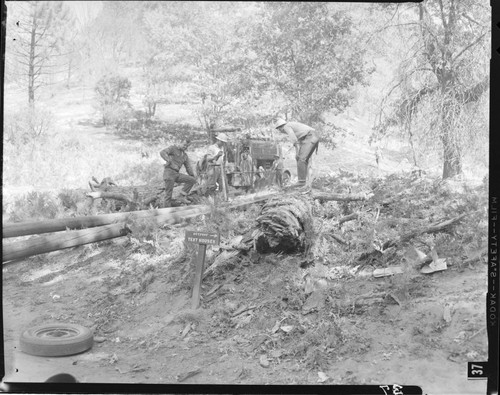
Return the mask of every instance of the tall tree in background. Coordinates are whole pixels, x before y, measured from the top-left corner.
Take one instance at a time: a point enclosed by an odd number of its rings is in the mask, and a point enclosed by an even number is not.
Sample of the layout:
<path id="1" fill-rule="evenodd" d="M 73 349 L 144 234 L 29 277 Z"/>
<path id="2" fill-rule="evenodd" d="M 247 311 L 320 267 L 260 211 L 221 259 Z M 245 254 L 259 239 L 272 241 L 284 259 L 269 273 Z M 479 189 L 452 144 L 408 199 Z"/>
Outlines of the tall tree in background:
<path id="1" fill-rule="evenodd" d="M 178 85 L 191 79 L 190 65 L 186 57 L 186 36 L 189 31 L 189 8 L 182 2 L 171 3 L 149 2 L 143 4 L 143 25 L 148 48 L 146 55 L 142 63 L 144 88 L 144 102 L 149 116 L 155 115 L 157 105 L 173 101 L 173 92 Z M 183 27 L 183 23 L 188 24 Z"/>
<path id="2" fill-rule="evenodd" d="M 60 73 L 61 62 L 64 62 L 63 46 L 63 40 L 67 33 L 72 20 L 69 10 L 62 1 L 29 1 L 25 2 L 13 2 L 9 4 L 8 18 L 15 24 L 9 42 L 11 49 L 13 63 L 11 67 L 15 68 L 20 82 L 26 86 L 30 105 L 34 104 L 37 90 L 42 86 L 49 83 L 51 78 L 56 74 Z"/>
<path id="3" fill-rule="evenodd" d="M 256 76 L 259 80 L 261 89 L 273 92 L 278 100 L 285 100 L 279 110 L 307 123 L 313 123 L 321 120 L 321 113 L 331 110 L 342 112 L 352 101 L 352 88 L 359 83 L 364 83 L 367 72 L 363 58 L 364 51 L 353 40 L 353 25 L 347 13 L 328 6 L 328 3 L 283 2 L 275 3 L 263 3 L 263 12 L 257 23 L 254 33 L 252 47 L 260 61 Z"/>
<path id="4" fill-rule="evenodd" d="M 237 34 L 237 29 L 242 29 L 253 22 L 249 15 L 255 6 L 253 3 L 208 2 L 152 2 L 147 4 L 148 10 L 144 17 L 148 32 L 148 36 L 152 49 L 145 72 L 152 72 L 156 79 L 152 80 L 152 75 L 148 76 L 152 87 L 162 87 L 166 95 L 178 84 L 188 84 L 193 98 L 200 103 L 197 111 L 200 122 L 207 130 L 226 121 L 241 120 L 241 112 L 245 106 L 241 100 L 252 90 L 251 76 L 248 72 L 251 61 L 244 44 L 248 37 L 243 34 Z"/>
<path id="5" fill-rule="evenodd" d="M 443 169 L 442 175 L 443 179 L 451 177 L 461 173 L 463 159 L 468 142 L 477 136 L 478 131 L 463 121 L 475 116 L 471 104 L 478 101 L 489 87 L 488 63 L 489 15 L 488 4 L 479 0 L 429 0 L 412 6 L 415 38 L 413 51 L 409 57 L 401 62 L 399 77 L 389 94 L 398 95 L 393 102 L 392 111 L 384 112 L 388 106 L 384 106 L 377 129 L 377 133 L 384 134 L 391 127 L 403 126 L 412 143 L 418 128 L 423 129 L 422 122 L 426 122 L 428 137 L 441 144 Z"/>
<path id="6" fill-rule="evenodd" d="M 102 1 L 103 7 L 98 17 L 94 20 L 93 27 L 95 30 L 97 42 L 102 56 L 112 61 L 115 66 L 117 65 L 129 63 L 129 65 L 140 59 L 138 55 L 141 51 L 143 43 L 142 24 L 141 26 L 143 8 L 138 2 L 120 1 Z"/>

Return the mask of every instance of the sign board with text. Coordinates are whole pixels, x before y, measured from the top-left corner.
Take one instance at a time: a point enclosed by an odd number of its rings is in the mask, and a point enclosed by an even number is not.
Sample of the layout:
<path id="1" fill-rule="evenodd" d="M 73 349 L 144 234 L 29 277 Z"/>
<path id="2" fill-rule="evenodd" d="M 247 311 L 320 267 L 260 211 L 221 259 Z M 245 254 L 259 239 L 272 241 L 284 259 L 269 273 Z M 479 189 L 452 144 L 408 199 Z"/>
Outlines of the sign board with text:
<path id="1" fill-rule="evenodd" d="M 218 245 L 220 242 L 220 233 L 216 233 L 193 231 L 185 231 L 185 241 L 199 244 L 198 245 L 198 252 L 196 260 L 196 264 L 195 275 L 192 292 L 192 308 L 194 309 L 198 308 L 200 304 L 201 286 L 202 278 L 203 276 L 207 245 Z"/>
<path id="2" fill-rule="evenodd" d="M 218 233 L 201 232 L 195 231 L 185 231 L 185 240 L 188 242 L 207 245 L 218 245 L 220 241 L 220 234 Z"/>

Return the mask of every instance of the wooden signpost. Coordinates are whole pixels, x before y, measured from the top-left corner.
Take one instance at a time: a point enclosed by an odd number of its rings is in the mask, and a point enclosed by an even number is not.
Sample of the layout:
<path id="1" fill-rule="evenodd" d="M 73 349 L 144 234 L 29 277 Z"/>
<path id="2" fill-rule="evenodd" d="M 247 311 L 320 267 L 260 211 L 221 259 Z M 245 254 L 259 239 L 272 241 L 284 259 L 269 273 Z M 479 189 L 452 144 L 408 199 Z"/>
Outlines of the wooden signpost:
<path id="1" fill-rule="evenodd" d="M 195 243 L 199 245 L 196 263 L 195 276 L 193 285 L 192 300 L 192 308 L 197 309 L 200 304 L 201 284 L 203 275 L 206 252 L 206 245 L 218 245 L 220 241 L 220 233 L 214 233 L 191 231 L 185 231 L 185 241 Z"/>

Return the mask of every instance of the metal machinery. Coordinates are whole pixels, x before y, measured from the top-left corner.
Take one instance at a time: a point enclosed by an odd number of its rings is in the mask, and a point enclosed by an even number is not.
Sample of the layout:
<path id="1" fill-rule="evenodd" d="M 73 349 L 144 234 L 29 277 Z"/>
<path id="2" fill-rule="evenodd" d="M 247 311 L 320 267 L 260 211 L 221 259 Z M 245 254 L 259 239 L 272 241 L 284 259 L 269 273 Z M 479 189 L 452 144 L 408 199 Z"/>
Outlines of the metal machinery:
<path id="1" fill-rule="evenodd" d="M 250 156 L 252 157 L 253 163 L 254 186 L 258 189 L 271 185 L 276 184 L 275 172 L 271 170 L 273 163 L 276 158 L 275 155 L 282 157 L 282 148 L 280 144 L 272 140 L 249 138 L 241 138 L 229 142 L 227 147 L 228 165 L 225 167 L 229 185 L 235 187 L 239 187 L 239 179 L 238 175 L 241 174 L 240 166 L 241 160 L 241 155 L 245 147 L 248 147 Z M 286 184 L 290 178 L 290 172 L 283 168 L 283 184 Z"/>

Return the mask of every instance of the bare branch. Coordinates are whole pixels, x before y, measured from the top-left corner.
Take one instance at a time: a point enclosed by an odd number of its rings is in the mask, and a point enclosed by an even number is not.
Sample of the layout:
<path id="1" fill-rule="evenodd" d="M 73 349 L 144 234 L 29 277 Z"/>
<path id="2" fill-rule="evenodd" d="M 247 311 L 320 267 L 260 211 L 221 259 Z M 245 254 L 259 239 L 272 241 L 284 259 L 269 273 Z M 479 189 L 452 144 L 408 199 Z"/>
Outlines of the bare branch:
<path id="1" fill-rule="evenodd" d="M 444 8 L 442 0 L 438 0 L 438 2 L 440 9 L 441 17 L 443 25 L 445 29 L 445 32 L 447 29 L 447 24 L 444 12 Z"/>
<path id="2" fill-rule="evenodd" d="M 472 18 L 466 14 L 464 13 L 461 14 L 461 15 L 468 20 L 473 23 L 477 25 L 483 27 L 487 27 L 483 25 Z"/>
<path id="3" fill-rule="evenodd" d="M 481 96 L 486 90 L 489 86 L 489 82 L 487 78 L 477 84 L 473 87 L 461 93 L 457 93 L 455 96 L 456 100 L 464 104 L 476 101 L 478 101 Z"/>
<path id="4" fill-rule="evenodd" d="M 460 51 L 457 55 L 453 57 L 452 62 L 456 62 L 454 61 L 459 58 L 463 53 L 482 40 L 486 33 L 484 33 L 475 40 Z"/>

